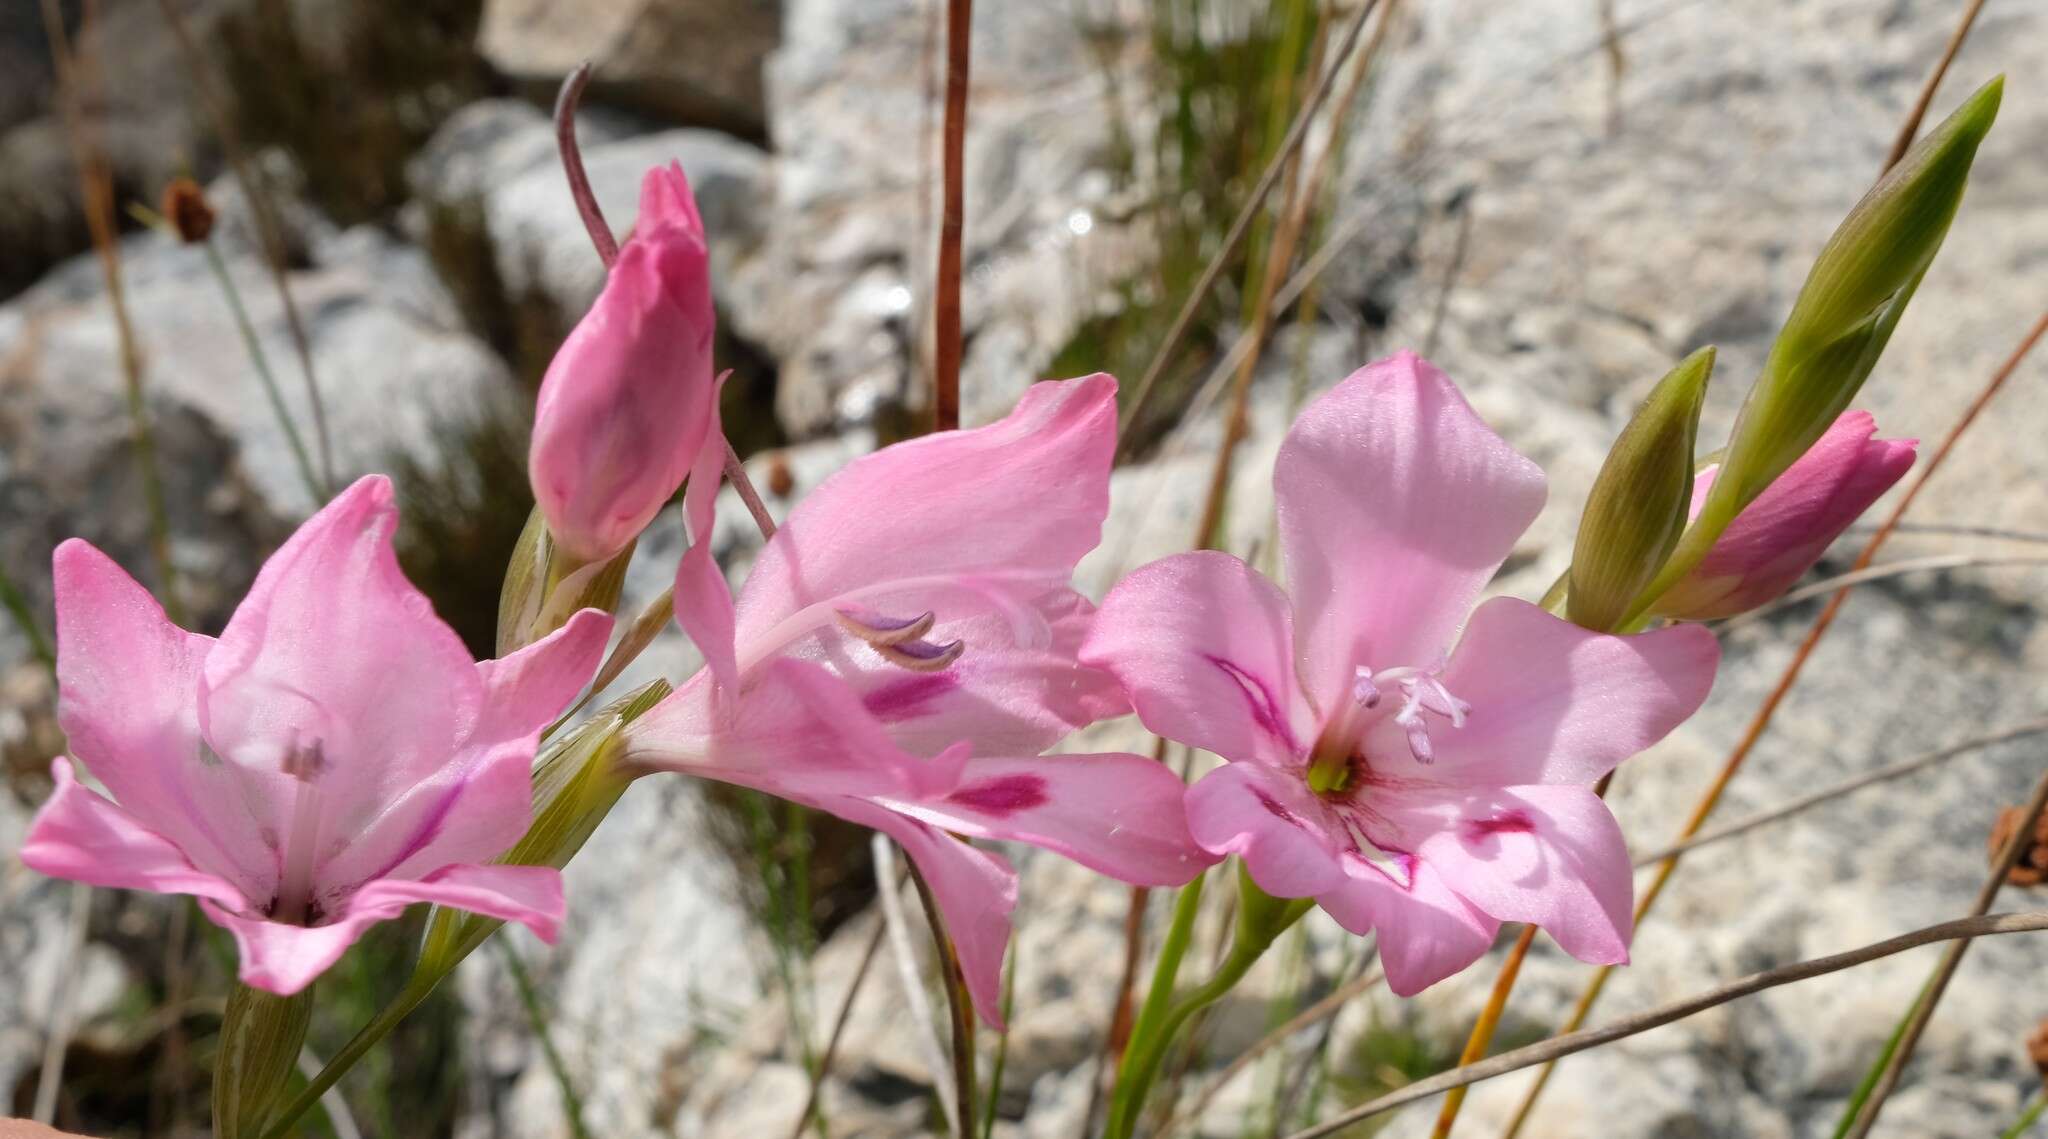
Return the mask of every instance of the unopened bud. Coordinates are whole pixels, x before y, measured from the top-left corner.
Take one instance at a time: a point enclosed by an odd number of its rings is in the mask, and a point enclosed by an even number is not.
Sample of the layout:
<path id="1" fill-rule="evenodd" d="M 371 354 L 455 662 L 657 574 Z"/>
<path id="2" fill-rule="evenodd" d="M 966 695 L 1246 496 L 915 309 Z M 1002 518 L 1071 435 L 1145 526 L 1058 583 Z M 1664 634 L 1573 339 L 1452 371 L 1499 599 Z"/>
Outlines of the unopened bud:
<path id="1" fill-rule="evenodd" d="M 203 243 L 209 238 L 216 220 L 216 213 L 208 201 L 202 188 L 192 179 L 179 177 L 167 184 L 162 194 L 160 210 L 163 217 L 182 242 L 189 244 Z"/>
<path id="2" fill-rule="evenodd" d="M 1693 483 L 1694 449 L 1698 421 L 1715 359 L 1714 348 L 1704 347 L 1684 359 L 1659 382 L 1616 441 L 1590 491 L 1574 547 L 1566 605 L 1569 620 L 1602 633 L 1622 629 L 1637 598 L 1670 556 L 1684 530 Z"/>

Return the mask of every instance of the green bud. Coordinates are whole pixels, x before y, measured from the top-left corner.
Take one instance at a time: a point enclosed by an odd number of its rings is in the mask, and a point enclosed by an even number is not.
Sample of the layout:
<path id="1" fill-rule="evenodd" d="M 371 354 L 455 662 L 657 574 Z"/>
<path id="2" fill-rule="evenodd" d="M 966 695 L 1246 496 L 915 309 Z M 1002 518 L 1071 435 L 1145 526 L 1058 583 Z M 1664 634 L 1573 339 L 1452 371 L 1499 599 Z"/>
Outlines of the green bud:
<path id="1" fill-rule="evenodd" d="M 636 543 L 630 542 L 612 558 L 600 563 L 578 563 L 554 543 L 539 509 L 534 509 L 517 542 L 502 584 L 498 621 L 497 654 L 502 657 L 555 631 L 580 609 L 593 608 L 614 613 L 619 601 L 626 569 Z"/>
<path id="2" fill-rule="evenodd" d="M 2003 76 L 1991 80 L 1913 147 L 1866 194 L 1823 248 L 1735 422 L 1720 472 L 1680 546 L 1633 608 L 1632 617 L 1648 611 L 1659 597 L 1694 568 L 1737 515 L 1808 449 L 1848 406 L 1871 373 L 1936 254 L 1958 209 L 1976 152 L 1995 119 L 2002 94 Z"/>
<path id="3" fill-rule="evenodd" d="M 1730 520 L 1807 450 L 1847 407 L 1874 367 L 1907 304 L 1933 260 L 1958 209 L 1977 149 L 1997 114 L 2003 78 L 1994 78 L 1903 156 L 1857 204 L 1821 252 L 1730 434 L 1729 455 L 1711 495 Z"/>
<path id="4" fill-rule="evenodd" d="M 221 1139 L 253 1139 L 263 1133 L 296 1066 L 310 1020 L 311 1002 L 308 990 L 286 998 L 238 983 L 228 999 L 221 1028 L 212 1091 L 214 1134 Z"/>
<path id="5" fill-rule="evenodd" d="M 523 838 L 495 861 L 506 864 L 563 867 L 576 855 L 622 796 L 634 775 L 617 764 L 620 730 L 673 691 L 666 681 L 656 680 L 610 704 L 562 738 L 547 745 L 536 760 L 533 776 L 533 821 Z M 414 982 L 431 984 L 443 977 L 503 923 L 466 912 L 437 908 L 429 921 Z"/>
<path id="6" fill-rule="evenodd" d="M 1576 624 L 1601 632 L 1619 632 L 1628 618 L 1632 604 L 1673 552 L 1685 527 L 1692 489 L 1697 426 L 1716 353 L 1708 346 L 1686 357 L 1659 382 L 1617 439 L 1589 493 L 1575 542 L 1566 598 L 1566 615 Z"/>

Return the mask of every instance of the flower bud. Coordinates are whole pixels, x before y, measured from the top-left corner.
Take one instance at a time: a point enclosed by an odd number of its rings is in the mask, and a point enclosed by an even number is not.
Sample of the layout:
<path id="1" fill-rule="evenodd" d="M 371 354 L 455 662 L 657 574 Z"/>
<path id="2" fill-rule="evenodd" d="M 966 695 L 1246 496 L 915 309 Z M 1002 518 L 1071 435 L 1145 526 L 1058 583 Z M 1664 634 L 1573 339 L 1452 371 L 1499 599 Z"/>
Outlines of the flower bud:
<path id="1" fill-rule="evenodd" d="M 1663 378 L 1618 437 L 1590 491 L 1578 531 L 1569 578 L 1566 613 L 1572 622 L 1603 633 L 1620 630 L 1633 604 L 1675 548 L 1687 521 L 1697 426 L 1715 357 L 1714 349 L 1707 346 L 1686 357 Z"/>
<path id="2" fill-rule="evenodd" d="M 295 1068 L 310 1023 L 311 1002 L 309 989 L 285 997 L 237 983 L 228 1000 L 220 1032 L 212 1093 L 214 1134 L 222 1139 L 250 1139 L 262 1135 Z"/>
<path id="3" fill-rule="evenodd" d="M 1912 466 L 1917 440 L 1876 440 L 1874 419 L 1865 411 L 1844 413 L 1818 442 L 1737 516 L 1688 575 L 1653 604 L 1656 614 L 1679 619 L 1704 620 L 1727 617 L 1759 607 L 1781 595 L 1806 573 L 1840 534 Z M 1706 500 L 1719 471 L 1718 463 L 1699 472 L 1691 497 L 1695 512 Z"/>
<path id="4" fill-rule="evenodd" d="M 676 491 L 704 439 L 716 390 L 712 370 L 713 313 L 706 240 L 700 216 L 679 164 L 646 174 L 634 236 L 624 246 L 597 301 L 567 339 L 545 373 L 539 395 L 530 454 L 530 475 L 536 501 L 558 548 L 579 563 L 606 561 L 639 534 Z"/>
<path id="5" fill-rule="evenodd" d="M 1998 110 L 2003 79 L 1993 79 L 1906 154 L 1852 210 L 1820 254 L 1733 428 L 1722 483 L 1713 498 L 1731 519 L 1810 447 L 1847 407 L 1874 366 L 1912 294 L 1933 259 L 1958 208 L 1973 159 Z"/>

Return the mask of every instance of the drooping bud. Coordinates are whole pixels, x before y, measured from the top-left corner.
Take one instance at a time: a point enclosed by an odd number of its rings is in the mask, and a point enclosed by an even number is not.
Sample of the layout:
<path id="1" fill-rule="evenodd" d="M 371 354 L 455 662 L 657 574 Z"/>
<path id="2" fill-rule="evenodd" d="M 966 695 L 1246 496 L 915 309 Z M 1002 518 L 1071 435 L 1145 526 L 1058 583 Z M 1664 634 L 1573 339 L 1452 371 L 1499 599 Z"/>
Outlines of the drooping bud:
<path id="1" fill-rule="evenodd" d="M 1995 118 L 2002 93 L 2001 76 L 1986 84 L 1888 170 L 1850 213 L 1821 252 L 1737 418 L 1720 471 L 1678 549 L 1636 606 L 1641 612 L 1697 565 L 1732 521 L 1818 440 L 1849 404 L 1871 372 L 1939 248 L 1960 203 L 1975 154 Z"/>
<path id="2" fill-rule="evenodd" d="M 1813 566 L 1834 541 L 1912 466 L 1917 440 L 1876 440 L 1874 419 L 1865 411 L 1844 413 L 1814 446 L 1736 517 L 1705 556 L 1684 579 L 1654 602 L 1652 613 L 1676 619 L 1705 620 L 1727 617 L 1754 609 L 1779 597 Z M 1695 480 L 1691 505 L 1695 512 L 1706 499 L 1720 467 L 1717 463 L 1702 470 Z"/>
<path id="3" fill-rule="evenodd" d="M 1685 358 L 1661 380 L 1618 437 L 1590 491 L 1578 531 L 1568 578 L 1567 615 L 1572 622 L 1600 632 L 1618 632 L 1629 616 L 1632 605 L 1675 549 L 1687 520 L 1697 425 L 1715 358 L 1714 348 L 1706 347 Z"/>
<path id="4" fill-rule="evenodd" d="M 551 362 L 540 389 L 530 455 L 530 475 L 536 500 L 558 547 L 579 564 L 608 560 L 639 534 L 679 487 L 707 433 L 717 392 L 712 370 L 713 314 L 706 239 L 698 211 L 679 163 L 646 174 L 634 234 L 621 251 L 601 294 Z"/>
<path id="5" fill-rule="evenodd" d="M 214 1134 L 222 1139 L 250 1139 L 262 1135 L 296 1066 L 311 1017 L 310 989 L 285 997 L 237 983 L 228 1000 L 220 1032 L 212 1093 Z"/>
<path id="6" fill-rule="evenodd" d="M 581 609 L 594 608 L 611 614 L 616 611 L 635 540 L 631 540 L 604 562 L 578 564 L 555 544 L 543 514 L 535 509 L 515 546 L 502 583 L 497 628 L 497 655 L 503 657 L 556 631 Z"/>

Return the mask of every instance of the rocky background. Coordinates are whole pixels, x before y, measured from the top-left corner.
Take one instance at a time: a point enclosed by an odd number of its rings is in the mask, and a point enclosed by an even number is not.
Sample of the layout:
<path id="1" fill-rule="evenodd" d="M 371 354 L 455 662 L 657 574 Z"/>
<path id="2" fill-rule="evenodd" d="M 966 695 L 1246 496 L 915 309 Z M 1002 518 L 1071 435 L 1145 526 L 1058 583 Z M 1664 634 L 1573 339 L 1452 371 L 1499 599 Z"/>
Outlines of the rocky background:
<path id="1" fill-rule="evenodd" d="M 576 61 L 598 65 L 580 129 L 599 198 L 623 233 L 646 166 L 681 160 L 712 227 L 732 430 L 780 508 L 854 453 L 901 433 L 923 399 L 920 343 L 936 213 L 936 6 L 927 0 L 101 0 L 96 22 L 58 5 L 100 80 L 88 107 L 122 201 L 150 202 L 173 173 L 201 176 L 222 216 L 215 241 L 293 413 L 308 421 L 299 361 L 245 201 L 225 166 L 224 124 L 281 206 L 290 279 L 343 475 L 390 469 L 406 491 L 408 566 L 479 645 L 489 632 L 498 566 L 525 512 L 522 415 L 553 346 L 602 283 L 559 174 L 545 105 Z M 1335 242 L 1312 320 L 1289 320 L 1262 363 L 1230 517 L 1237 550 L 1271 550 L 1264 484 L 1300 378 L 1315 388 L 1398 346 L 1427 346 L 1497 428 L 1550 472 L 1553 504 L 1498 584 L 1534 596 L 1561 569 L 1581 494 L 1632 404 L 1678 355 L 1717 343 L 1721 376 L 1702 436 L 1718 440 L 1821 242 L 1874 176 L 1960 5 L 1887 0 L 1554 0 L 1524 5 L 1438 0 L 1401 6 L 1352 119 L 1315 240 Z M 559 949 L 512 941 L 535 976 L 592 1136 L 786 1134 L 809 1082 L 791 1021 L 821 1037 L 878 918 L 860 899 L 865 844 L 820 832 L 814 872 L 838 880 L 800 1008 L 787 1007 L 777 948 L 734 842 L 732 800 L 673 780 L 636 786 L 569 873 L 575 916 Z M 993 418 L 1034 378 L 1113 367 L 1136 379 L 1123 331 L 1180 297 L 1158 293 L 1202 226 L 1157 205 L 1177 175 L 1148 168 L 1168 105 L 1198 82 L 1156 36 L 1143 0 L 978 5 L 968 163 L 966 418 Z M 49 549 L 77 533 L 154 582 L 108 291 L 91 254 L 37 5 L 0 10 L 0 567 L 47 625 Z M 1595 1017 L 1619 1015 L 1752 971 L 1850 947 L 1962 913 L 1982 877 L 1988 825 L 2043 769 L 2040 743 L 2017 742 L 1825 807 L 1689 859 Z M 1861 770 L 2043 714 L 2039 572 L 2011 567 L 1904 576 L 1860 589 L 1721 810 L 1732 818 Z M 1531 1135 L 1822 1136 L 1933 959 L 1926 950 L 1733 1005 L 1562 1064 Z M 221 622 L 265 553 L 311 505 L 204 253 L 129 222 L 120 249 L 185 603 L 202 628 Z M 152 900 L 95 896 L 76 952 L 71 890 L 0 863 L 0 1094 L 25 1111 L 50 1022 L 77 1019 L 65 1110 L 107 1134 L 177 1134 L 205 1095 L 166 1076 L 206 1037 L 204 1000 L 179 1008 L 162 945 L 183 919 Z M 1887 434 L 1938 438 L 2040 310 L 2048 245 L 2048 8 L 1991 0 L 1934 108 L 1937 117 L 1991 73 L 2008 73 L 2006 101 L 1954 230 L 1864 397 Z M 1120 960 L 1125 893 L 1050 857 L 1026 857 L 1013 1023 L 996 1135 L 1076 1135 Z M 572 1135 L 559 1078 L 543 1060 L 499 955 L 480 954 L 450 999 L 348 1085 L 365 1134 L 536 1138 Z M 1985 1136 L 2003 1129 L 2038 1083 L 2021 1041 L 2048 1010 L 2048 942 L 2013 937 L 1974 948 L 1879 1129 L 1896 1136 Z M 1803 633 L 1810 604 L 1729 633 L 1724 674 L 1705 714 L 1620 775 L 1613 802 L 1639 850 L 1670 835 Z M 2047 366 L 2032 362 L 1915 508 L 1920 522 L 2048 531 Z M 1326 1112 L 1449 1062 L 1493 975 L 1484 965 L 1412 1002 L 1362 997 L 1337 1019 L 1316 1096 Z M 835 1136 L 911 1136 L 931 1128 L 931 1075 L 886 957 L 864 989 L 822 1100 Z M 1186 544 L 1219 429 L 1192 412 L 1117 475 L 1115 513 L 1082 588 Z M 14 848 L 56 748 L 49 687 L 14 624 L 0 624 L 0 851 Z M 1353 963 L 1356 945 L 1315 916 L 1211 1022 L 1211 1055 L 1226 1058 L 1269 1025 L 1276 997 L 1326 992 Z M 1304 1043 L 1226 1086 L 1195 1126 L 1207 1136 L 1272 1133 L 1269 1104 L 1309 1063 Z M 1586 972 L 1539 939 L 1504 1034 L 1526 1040 L 1563 1015 Z M 338 1039 L 372 1007 L 376 947 L 334 981 Z M 1258 35 L 1261 4 L 1195 4 L 1212 47 Z M 1889 553 L 2027 554 L 2004 538 L 1909 533 Z M 652 596 L 676 553 L 667 523 L 646 541 L 628 591 Z M 1490 1134 L 1522 1086 L 1512 1078 L 1474 1090 L 1465 1129 Z M 648 653 L 634 675 L 680 674 L 695 662 L 680 641 Z M 1228 345 L 1239 300 L 1227 290 L 1196 346 Z M 729 509 L 717 539 L 736 573 L 749 559 L 749 535 Z M 1144 749 L 1131 724 L 1109 724 L 1081 744 Z M 1413 1108 L 1383 1133 L 1425 1135 L 1435 1109 Z M 165 14 L 174 11 L 198 50 L 182 53 Z"/>

